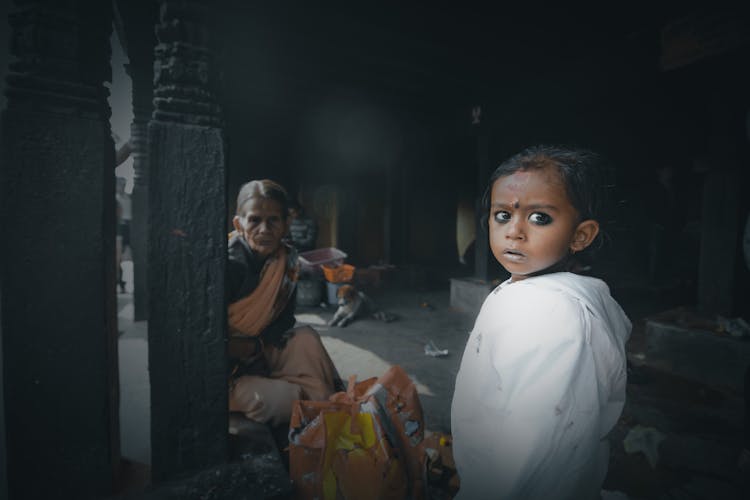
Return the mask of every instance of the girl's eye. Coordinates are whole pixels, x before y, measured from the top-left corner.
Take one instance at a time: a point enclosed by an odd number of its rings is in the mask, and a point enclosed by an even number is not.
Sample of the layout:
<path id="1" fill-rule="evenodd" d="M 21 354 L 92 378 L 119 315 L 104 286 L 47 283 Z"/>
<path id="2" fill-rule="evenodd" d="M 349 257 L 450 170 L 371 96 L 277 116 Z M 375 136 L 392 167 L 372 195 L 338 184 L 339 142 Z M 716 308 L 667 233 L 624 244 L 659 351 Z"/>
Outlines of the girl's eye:
<path id="1" fill-rule="evenodd" d="M 538 212 L 534 212 L 529 217 L 529 221 L 537 225 L 546 225 L 552 222 L 552 218 L 548 215 L 544 213 Z"/>
<path id="2" fill-rule="evenodd" d="M 511 217 L 509 212 L 505 211 L 499 211 L 494 214 L 494 218 L 496 222 L 507 222 Z"/>

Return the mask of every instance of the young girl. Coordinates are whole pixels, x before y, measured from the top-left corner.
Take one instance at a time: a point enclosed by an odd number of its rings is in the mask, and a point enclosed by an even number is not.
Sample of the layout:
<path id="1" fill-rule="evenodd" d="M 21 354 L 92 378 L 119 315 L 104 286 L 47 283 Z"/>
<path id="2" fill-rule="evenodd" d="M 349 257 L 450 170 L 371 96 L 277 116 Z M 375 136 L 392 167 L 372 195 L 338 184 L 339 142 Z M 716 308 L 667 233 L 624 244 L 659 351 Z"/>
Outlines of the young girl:
<path id="1" fill-rule="evenodd" d="M 621 414 L 625 399 L 626 373 L 625 345 L 632 325 L 602 280 L 571 273 L 578 254 L 590 247 L 600 236 L 597 215 L 605 188 L 597 156 L 589 152 L 537 145 L 523 151 L 500 165 L 491 177 L 488 189 L 490 246 L 496 259 L 512 276 L 487 296 L 468 340 L 457 377 L 452 407 L 453 452 L 461 483 L 458 498 L 470 500 L 492 499 L 598 499 L 609 462 L 607 435 Z"/>

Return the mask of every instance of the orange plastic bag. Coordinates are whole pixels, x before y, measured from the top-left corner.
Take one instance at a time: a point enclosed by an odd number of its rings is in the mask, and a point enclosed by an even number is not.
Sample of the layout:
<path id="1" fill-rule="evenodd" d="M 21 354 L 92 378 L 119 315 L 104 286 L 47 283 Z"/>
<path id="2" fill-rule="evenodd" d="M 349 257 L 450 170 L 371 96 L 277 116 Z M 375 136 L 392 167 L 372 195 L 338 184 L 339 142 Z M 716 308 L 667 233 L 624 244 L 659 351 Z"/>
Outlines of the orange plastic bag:
<path id="1" fill-rule="evenodd" d="M 334 394 L 327 402 L 296 400 L 291 416 L 289 457 L 290 473 L 297 498 L 329 500 L 346 499 L 410 499 L 419 500 L 424 499 L 426 481 L 423 415 L 416 388 L 402 368 L 393 365 L 383 376 L 356 383 L 354 377 L 350 379 L 347 391 Z"/>

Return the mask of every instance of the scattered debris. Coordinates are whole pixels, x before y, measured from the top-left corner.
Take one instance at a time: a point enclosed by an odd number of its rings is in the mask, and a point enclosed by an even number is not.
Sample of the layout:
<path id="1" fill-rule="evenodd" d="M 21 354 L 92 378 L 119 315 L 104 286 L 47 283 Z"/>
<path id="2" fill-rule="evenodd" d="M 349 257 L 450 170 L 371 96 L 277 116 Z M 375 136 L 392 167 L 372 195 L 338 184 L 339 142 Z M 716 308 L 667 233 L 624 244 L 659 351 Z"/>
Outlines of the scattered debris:
<path id="1" fill-rule="evenodd" d="M 716 332 L 719 328 L 715 320 L 704 316 L 683 306 L 668 310 L 646 318 L 647 321 L 654 321 L 662 323 L 673 324 L 686 328 Z"/>
<path id="2" fill-rule="evenodd" d="M 443 357 L 449 355 L 449 351 L 446 349 L 439 349 L 433 341 L 429 340 L 427 344 L 425 344 L 424 349 L 425 355 L 435 357 Z"/>
<path id="3" fill-rule="evenodd" d="M 637 425 L 630 430 L 624 439 L 623 444 L 625 451 L 630 454 L 634 453 L 641 452 L 645 455 L 651 467 L 655 468 L 658 461 L 658 449 L 659 445 L 666 437 L 663 433 L 652 427 L 646 427 Z"/>
<path id="4" fill-rule="evenodd" d="M 372 313 L 373 318 L 388 323 L 398 319 L 398 316 L 394 314 L 385 311 L 379 310 Z"/>
<path id="5" fill-rule="evenodd" d="M 430 499 L 437 500 L 446 500 L 454 498 L 459 488 L 459 482 L 452 451 L 452 437 L 448 434 L 425 431 L 424 448 L 426 459 L 426 469 Z"/>
<path id="6" fill-rule="evenodd" d="M 719 328 L 719 332 L 724 332 L 729 334 L 730 336 L 740 338 L 746 337 L 750 338 L 750 326 L 742 317 L 734 318 L 728 318 L 718 315 L 717 318 L 717 323 Z"/>

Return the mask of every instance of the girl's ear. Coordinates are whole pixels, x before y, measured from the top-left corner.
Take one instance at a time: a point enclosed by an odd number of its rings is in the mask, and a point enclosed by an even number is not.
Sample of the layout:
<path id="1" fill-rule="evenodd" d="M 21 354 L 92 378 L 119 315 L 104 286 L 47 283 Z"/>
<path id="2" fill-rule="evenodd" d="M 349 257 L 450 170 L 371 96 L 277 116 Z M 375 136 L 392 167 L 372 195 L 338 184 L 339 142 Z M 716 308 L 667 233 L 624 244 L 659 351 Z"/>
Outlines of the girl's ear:
<path id="1" fill-rule="evenodd" d="M 242 227 L 241 222 L 239 216 L 235 215 L 232 220 L 235 230 L 240 233 L 242 232 Z"/>
<path id="2" fill-rule="evenodd" d="M 595 239 L 599 232 L 599 225 L 597 221 L 590 219 L 580 222 L 575 231 L 570 246 L 571 251 L 574 253 L 580 252 L 589 246 Z"/>

